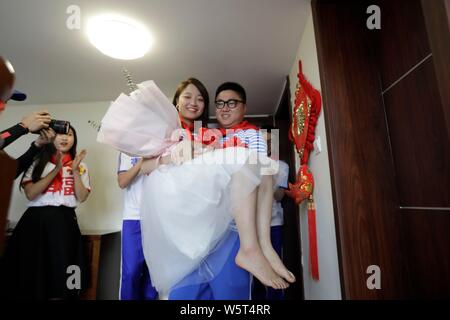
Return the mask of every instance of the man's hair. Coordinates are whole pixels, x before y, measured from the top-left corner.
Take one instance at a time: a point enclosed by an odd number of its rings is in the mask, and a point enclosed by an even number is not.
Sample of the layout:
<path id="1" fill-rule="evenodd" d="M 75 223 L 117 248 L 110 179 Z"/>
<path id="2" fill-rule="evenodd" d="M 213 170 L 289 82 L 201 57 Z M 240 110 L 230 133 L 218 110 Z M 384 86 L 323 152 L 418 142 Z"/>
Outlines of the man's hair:
<path id="1" fill-rule="evenodd" d="M 246 92 L 244 88 L 239 84 L 234 82 L 225 82 L 218 87 L 216 91 L 215 99 L 217 99 L 217 97 L 222 91 L 231 90 L 237 93 L 240 97 L 244 104 L 245 102 L 246 104 Z"/>

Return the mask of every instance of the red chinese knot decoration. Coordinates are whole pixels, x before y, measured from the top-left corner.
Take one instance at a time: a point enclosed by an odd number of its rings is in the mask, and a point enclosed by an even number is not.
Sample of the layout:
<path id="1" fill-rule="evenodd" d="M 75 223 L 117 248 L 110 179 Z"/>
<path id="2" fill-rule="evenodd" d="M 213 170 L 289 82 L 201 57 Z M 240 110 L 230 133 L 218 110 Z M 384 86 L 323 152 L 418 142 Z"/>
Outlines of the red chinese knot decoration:
<path id="1" fill-rule="evenodd" d="M 315 137 L 315 130 L 321 109 L 321 95 L 306 79 L 303 73 L 301 60 L 299 66 L 298 81 L 296 90 L 294 107 L 291 124 L 289 132 L 289 138 L 294 144 L 300 160 L 300 166 L 295 184 L 289 183 L 289 189 L 286 193 L 298 204 L 306 200 L 308 201 L 308 220 L 309 242 L 309 260 L 311 276 L 315 280 L 319 280 L 319 272 L 317 246 L 316 211 L 313 198 L 314 180 L 312 173 L 308 167 L 308 163 L 310 152 L 314 149 L 313 145 Z"/>

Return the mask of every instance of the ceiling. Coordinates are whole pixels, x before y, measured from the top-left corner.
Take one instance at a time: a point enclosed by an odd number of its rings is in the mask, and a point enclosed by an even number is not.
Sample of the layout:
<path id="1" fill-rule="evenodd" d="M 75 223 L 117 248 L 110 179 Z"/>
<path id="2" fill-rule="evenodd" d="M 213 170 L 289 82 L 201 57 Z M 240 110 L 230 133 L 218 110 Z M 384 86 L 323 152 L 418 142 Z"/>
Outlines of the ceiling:
<path id="1" fill-rule="evenodd" d="M 211 96 L 218 85 L 225 81 L 237 81 L 247 89 L 248 101 L 248 114 L 271 114 L 276 108 L 283 88 L 285 79 L 293 65 L 308 13 L 309 0 L 135 0 L 124 1 L 110 0 L 81 1 L 71 0 L 0 0 L 0 54 L 11 61 L 16 71 L 16 87 L 29 95 L 26 104 L 38 104 L 69 103 L 114 100 L 120 92 L 128 90 L 122 72 L 123 65 L 129 70 L 136 82 L 153 79 L 158 84 L 165 94 L 171 97 L 180 81 L 192 76 L 196 77 L 206 84 Z M 153 50 L 142 59 L 131 61 L 115 60 L 103 55 L 89 44 L 82 26 L 91 15 L 104 12 L 120 13 L 141 21 L 148 27 L 155 38 Z M 69 5 L 77 5 L 81 10 L 81 30 L 69 30 L 65 24 L 70 15 L 66 12 Z"/>

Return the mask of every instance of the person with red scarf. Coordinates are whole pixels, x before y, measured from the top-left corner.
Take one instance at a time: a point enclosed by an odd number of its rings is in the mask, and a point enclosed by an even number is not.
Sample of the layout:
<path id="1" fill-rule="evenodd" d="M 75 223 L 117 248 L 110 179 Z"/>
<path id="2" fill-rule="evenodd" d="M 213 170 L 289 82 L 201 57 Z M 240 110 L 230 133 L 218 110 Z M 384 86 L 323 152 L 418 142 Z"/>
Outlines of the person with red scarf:
<path id="1" fill-rule="evenodd" d="M 142 183 L 146 172 L 140 169 L 144 166 L 148 170 L 150 165 L 154 169 L 158 163 L 153 159 L 143 161 L 143 157 L 132 157 L 120 152 L 118 171 L 118 184 L 124 191 L 124 202 L 122 232 L 122 252 L 120 296 L 120 300 L 153 300 L 158 298 L 158 293 L 153 286 L 144 257 L 142 246 L 140 211 L 140 200 L 142 196 Z M 173 104 L 177 108 L 182 128 L 180 138 L 192 141 L 194 137 L 194 121 L 198 120 L 207 121 L 208 113 L 209 95 L 204 85 L 197 78 L 190 78 L 180 83 L 174 95 Z M 159 159 L 160 164 L 171 164 L 171 158 L 168 154 Z"/>
<path id="2" fill-rule="evenodd" d="M 75 210 L 78 205 L 86 200 L 90 193 L 89 175 L 87 165 L 82 162 L 86 155 L 86 149 L 76 154 L 77 138 L 75 129 L 71 126 L 68 134 L 57 134 L 53 144 L 45 145 L 34 162 L 23 175 L 21 185 L 29 202 L 28 207 L 15 228 L 5 252 L 4 261 L 4 279 L 1 287 L 5 290 L 4 295 L 7 299 L 45 300 L 54 299 L 77 299 L 81 289 L 85 289 L 87 284 L 87 261 Z M 74 271 L 80 276 L 72 284 L 69 278 Z"/>
<path id="3" fill-rule="evenodd" d="M 222 259 L 226 261 L 214 278 L 207 281 L 202 281 L 202 265 L 188 276 L 171 291 L 169 299 L 179 300 L 224 299 L 245 300 L 250 299 L 250 272 L 266 285 L 278 289 L 284 289 L 288 287 L 288 282 L 295 282 L 295 277 L 284 265 L 272 246 L 270 238 L 270 227 L 272 208 L 272 176 L 264 176 L 260 187 L 253 191 L 247 199 L 245 205 L 238 207 L 233 214 L 235 218 L 231 229 L 235 231 L 228 233 L 221 245 L 204 260 L 210 271 L 216 266 L 215 261 Z M 246 113 L 246 94 L 244 88 L 237 83 L 227 82 L 217 87 L 215 103 L 217 119 L 221 128 L 212 130 L 205 128 L 201 129 L 199 140 L 206 144 L 221 148 L 243 147 L 257 152 L 263 156 L 267 156 L 267 146 L 264 138 L 257 127 L 243 120 Z"/>
<path id="4" fill-rule="evenodd" d="M 248 200 L 249 208 L 238 208 L 244 212 L 235 214 L 235 220 L 240 234 L 240 249 L 236 257 L 236 263 L 243 268 L 263 279 L 276 289 L 285 289 L 287 285 L 276 287 L 270 284 L 270 280 L 279 276 L 291 283 L 295 281 L 295 277 L 284 265 L 271 243 L 270 228 L 273 196 L 272 185 L 272 175 L 263 175 L 261 185 L 250 196 Z M 239 83 L 227 82 L 219 86 L 216 92 L 216 115 L 221 128 L 223 144 L 227 147 L 232 147 L 240 144 L 267 157 L 267 147 L 263 137 L 258 128 L 243 120 L 246 113 L 246 91 Z M 256 230 L 253 226 L 252 220 L 256 221 Z"/>
<path id="5" fill-rule="evenodd" d="M 285 288 L 296 279 L 284 266 L 273 250 L 269 250 L 270 238 L 257 237 L 257 227 L 262 220 L 256 217 L 257 211 L 268 213 L 267 226 L 270 232 L 270 222 L 272 199 L 263 195 L 272 195 L 271 179 L 264 178 L 263 161 L 253 163 L 253 159 L 270 160 L 267 156 L 265 143 L 257 128 L 242 121 L 245 113 L 244 97 L 233 97 L 222 100 L 221 94 L 227 94 L 233 90 L 221 89 L 216 95 L 216 109 L 226 106 L 223 113 L 225 137 L 220 130 L 202 130 L 199 134 L 191 132 L 192 119 L 182 127 L 178 121 L 184 106 L 191 114 L 200 111 L 198 105 L 180 103 L 185 98 L 189 100 L 192 96 L 182 94 L 176 104 L 179 114 L 175 113 L 170 103 L 153 81 L 142 82 L 129 96 L 121 94 L 111 105 L 102 121 L 102 127 L 97 138 L 99 142 L 106 143 L 127 154 L 151 159 L 143 161 L 140 172 L 145 174 L 142 185 L 142 195 L 140 209 L 143 253 L 149 269 L 152 282 L 162 298 L 177 299 L 249 299 L 250 272 L 266 285 L 279 289 Z M 268 205 L 267 210 L 257 210 L 257 201 L 262 200 Z M 193 153 L 190 145 L 198 146 Z M 189 131 L 186 140 L 183 131 Z M 229 282 L 230 277 L 237 280 Z"/>

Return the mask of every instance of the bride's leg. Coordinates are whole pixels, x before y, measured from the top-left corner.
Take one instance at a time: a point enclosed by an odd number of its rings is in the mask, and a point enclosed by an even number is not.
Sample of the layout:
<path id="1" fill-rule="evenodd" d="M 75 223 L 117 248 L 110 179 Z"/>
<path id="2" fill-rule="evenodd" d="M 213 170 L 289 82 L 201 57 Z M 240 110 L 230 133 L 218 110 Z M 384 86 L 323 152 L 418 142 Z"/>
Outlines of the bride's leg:
<path id="1" fill-rule="evenodd" d="M 256 217 L 258 240 L 264 255 L 272 266 L 273 270 L 289 282 L 295 282 L 295 277 L 284 265 L 279 256 L 272 246 L 270 231 L 272 214 L 273 192 L 272 183 L 273 176 L 269 175 L 263 175 L 260 187 L 258 188 L 257 203 L 257 213 Z"/>
<path id="2" fill-rule="evenodd" d="M 235 260 L 237 265 L 251 273 L 261 281 L 264 285 L 272 287 L 276 289 L 284 289 L 288 287 L 288 285 L 272 268 L 262 251 L 259 245 L 256 227 L 256 208 L 257 192 L 255 189 L 249 196 L 244 199 L 241 199 L 240 204 L 235 207 L 233 211 L 240 239 L 240 248 Z M 239 173 L 234 175 L 233 179 L 232 188 L 239 188 L 240 182 Z"/>

